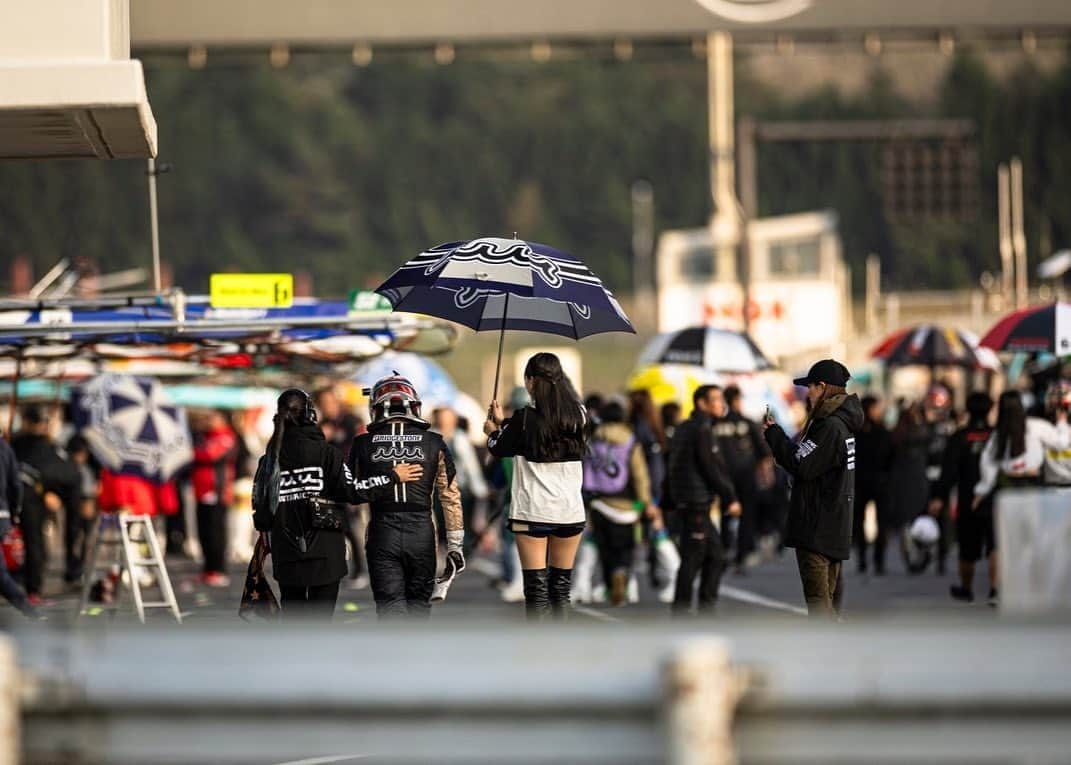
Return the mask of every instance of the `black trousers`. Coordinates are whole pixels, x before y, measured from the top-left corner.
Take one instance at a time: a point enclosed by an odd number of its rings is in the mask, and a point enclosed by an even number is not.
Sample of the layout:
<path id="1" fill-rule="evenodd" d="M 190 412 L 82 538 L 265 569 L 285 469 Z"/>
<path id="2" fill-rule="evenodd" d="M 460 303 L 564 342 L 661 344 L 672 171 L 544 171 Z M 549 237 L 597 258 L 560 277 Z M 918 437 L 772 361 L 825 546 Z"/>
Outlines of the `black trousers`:
<path id="1" fill-rule="evenodd" d="M 198 533 L 204 559 L 203 569 L 205 573 L 217 572 L 221 573 L 225 571 L 226 537 L 226 507 L 222 504 L 208 504 L 198 503 L 197 512 Z"/>
<path id="2" fill-rule="evenodd" d="M 366 550 L 371 588 L 376 603 L 377 615 L 381 618 L 409 615 L 426 619 L 430 613 L 430 600 L 433 590 L 437 564 L 435 528 L 430 514 L 401 512 L 397 513 L 377 512 L 373 506 L 368 532 Z"/>
<path id="3" fill-rule="evenodd" d="M 698 612 L 711 612 L 715 605 L 721 578 L 725 564 L 725 557 L 720 534 L 710 518 L 710 508 L 708 504 L 679 506 L 675 511 L 676 517 L 674 526 L 679 529 L 678 546 L 681 557 L 681 563 L 677 579 L 675 597 L 672 606 L 673 611 L 679 613 L 687 612 L 691 608 L 695 577 L 699 575 Z"/>
<path id="4" fill-rule="evenodd" d="M 602 515 L 598 510 L 591 510 L 590 515 L 594 539 L 598 549 L 604 582 L 609 589 L 614 572 L 623 569 L 631 573 L 635 541 L 634 524 L 619 524 Z"/>
<path id="5" fill-rule="evenodd" d="M 755 539 L 757 524 L 757 497 L 758 491 L 754 469 L 733 474 L 732 479 L 741 507 L 741 514 L 736 525 L 735 554 L 735 564 L 741 565 L 750 553 L 755 550 Z M 723 522 L 724 527 L 729 526 Z"/>
<path id="6" fill-rule="evenodd" d="M 25 590 L 28 595 L 41 595 L 44 576 L 47 560 L 44 532 L 44 526 L 48 513 L 39 497 L 28 492 L 24 496 L 23 506 L 20 523 L 25 547 L 25 557 L 22 577 Z"/>
<path id="7" fill-rule="evenodd" d="M 856 495 L 854 499 L 853 518 L 853 542 L 858 558 L 857 562 L 861 570 L 867 569 L 867 551 L 870 546 L 867 542 L 864 527 L 866 507 L 871 500 L 875 503 L 877 526 L 877 535 L 873 543 L 873 561 L 875 569 L 879 574 L 885 569 L 885 558 L 889 529 L 889 498 L 887 486 L 884 482 L 863 480 L 856 483 Z"/>
<path id="8" fill-rule="evenodd" d="M 83 517 L 80 501 L 75 498 L 70 501 L 64 499 L 64 514 L 65 569 L 64 578 L 66 582 L 73 582 L 81 579 L 93 521 Z"/>
<path id="9" fill-rule="evenodd" d="M 332 619 L 341 582 L 337 580 L 327 584 L 308 587 L 280 585 L 281 605 L 284 620 Z"/>

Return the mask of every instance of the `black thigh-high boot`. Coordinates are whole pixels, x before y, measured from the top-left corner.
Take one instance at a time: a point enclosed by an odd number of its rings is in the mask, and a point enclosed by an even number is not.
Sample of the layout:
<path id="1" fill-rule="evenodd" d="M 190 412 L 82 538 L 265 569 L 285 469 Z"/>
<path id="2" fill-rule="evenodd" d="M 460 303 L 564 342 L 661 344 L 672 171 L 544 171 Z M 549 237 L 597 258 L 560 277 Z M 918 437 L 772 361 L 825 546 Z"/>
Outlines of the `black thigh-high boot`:
<path id="1" fill-rule="evenodd" d="M 544 621 L 550 609 L 550 603 L 548 593 L 548 569 L 526 569 L 522 571 L 526 612 L 527 621 Z"/>
<path id="2" fill-rule="evenodd" d="M 572 569 L 549 567 L 548 587 L 552 618 L 557 621 L 565 621 L 570 603 L 571 577 Z"/>

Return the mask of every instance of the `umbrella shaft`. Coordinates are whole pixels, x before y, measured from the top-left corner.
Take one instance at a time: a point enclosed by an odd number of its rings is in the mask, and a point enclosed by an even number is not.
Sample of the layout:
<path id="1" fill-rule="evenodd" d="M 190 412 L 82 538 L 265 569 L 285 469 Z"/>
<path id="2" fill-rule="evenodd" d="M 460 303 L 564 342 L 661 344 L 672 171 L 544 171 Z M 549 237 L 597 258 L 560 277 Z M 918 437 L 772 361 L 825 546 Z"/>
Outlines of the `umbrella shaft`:
<path id="1" fill-rule="evenodd" d="M 505 295 L 499 342 L 496 365 L 495 379 L 492 400 L 497 402 L 498 396 L 505 330 L 508 315 L 509 291 Z"/>

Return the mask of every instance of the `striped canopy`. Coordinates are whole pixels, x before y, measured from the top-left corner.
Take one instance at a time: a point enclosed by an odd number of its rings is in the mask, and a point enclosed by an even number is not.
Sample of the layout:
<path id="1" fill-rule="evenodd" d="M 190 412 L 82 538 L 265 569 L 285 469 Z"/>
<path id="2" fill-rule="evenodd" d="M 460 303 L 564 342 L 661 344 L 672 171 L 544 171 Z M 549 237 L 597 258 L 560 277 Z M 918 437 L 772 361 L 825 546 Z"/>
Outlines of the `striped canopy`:
<path id="1" fill-rule="evenodd" d="M 476 330 L 516 330 L 544 332 L 578 339 L 594 334 L 617 331 L 635 333 L 630 321 L 612 295 L 595 275 L 576 257 L 540 243 L 492 237 L 440 244 L 404 264 L 376 290 L 389 300 L 394 310 L 419 313 L 459 323 Z"/>
<path id="2" fill-rule="evenodd" d="M 1032 353 L 1052 353 L 1058 356 L 1071 355 L 1071 303 L 1058 302 L 1016 311 L 1006 316 L 995 324 L 981 340 L 981 345 L 997 351 L 1012 351 Z"/>
<path id="3" fill-rule="evenodd" d="M 980 347 L 976 336 L 964 330 L 930 324 L 924 324 L 903 329 L 893 333 L 881 341 L 871 352 L 871 357 L 882 361 L 887 367 L 914 366 L 936 367 L 951 366 L 999 371 L 1001 363 L 990 350 Z"/>

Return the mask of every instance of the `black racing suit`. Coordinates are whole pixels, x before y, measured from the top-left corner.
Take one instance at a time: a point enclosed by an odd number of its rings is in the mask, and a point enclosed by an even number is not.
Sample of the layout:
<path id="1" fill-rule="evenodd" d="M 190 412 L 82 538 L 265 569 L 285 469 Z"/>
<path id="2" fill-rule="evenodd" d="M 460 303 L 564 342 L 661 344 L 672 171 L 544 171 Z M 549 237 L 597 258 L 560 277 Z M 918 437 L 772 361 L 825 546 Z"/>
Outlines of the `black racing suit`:
<path id="1" fill-rule="evenodd" d="M 947 418 L 927 424 L 928 440 L 926 470 L 930 499 L 937 496 L 942 466 L 950 439 L 956 429 L 954 420 Z M 946 502 L 937 517 L 940 533 L 938 543 L 937 566 L 938 573 L 944 573 L 948 550 L 951 545 L 952 535 L 950 510 Z"/>
<path id="2" fill-rule="evenodd" d="M 429 613 L 437 566 L 433 503 L 436 493 L 442 505 L 449 547 L 460 551 L 464 535 L 463 515 L 452 456 L 441 435 L 429 430 L 427 424 L 399 417 L 393 417 L 371 425 L 366 433 L 355 438 L 349 454 L 349 464 L 357 476 L 380 473 L 401 462 L 423 465 L 422 479 L 395 487 L 394 491 L 372 501 L 366 548 L 371 586 L 380 618 L 406 614 L 426 618 Z"/>
<path id="3" fill-rule="evenodd" d="M 953 489 L 957 490 L 957 514 L 956 525 L 959 561 L 972 563 L 978 561 L 984 553 L 989 554 L 995 550 L 995 543 L 992 495 L 985 497 L 977 509 L 972 509 L 975 485 L 980 481 L 980 457 L 994 429 L 983 419 L 974 421 L 954 433 L 948 441 L 940 476 L 935 491 L 935 497 L 942 500 L 944 514 L 948 514 L 949 499 Z"/>
<path id="4" fill-rule="evenodd" d="M 675 613 L 687 612 L 691 605 L 695 575 L 701 575 L 697 606 L 701 612 L 713 610 L 724 566 L 724 553 L 719 531 L 711 521 L 711 506 L 715 499 L 720 499 L 723 516 L 729 505 L 736 501 L 736 495 L 713 433 L 713 417 L 697 409 L 689 419 L 678 425 L 670 445 L 666 487 L 671 511 L 667 518 L 669 527 L 677 536 L 681 557 L 673 606 Z"/>

